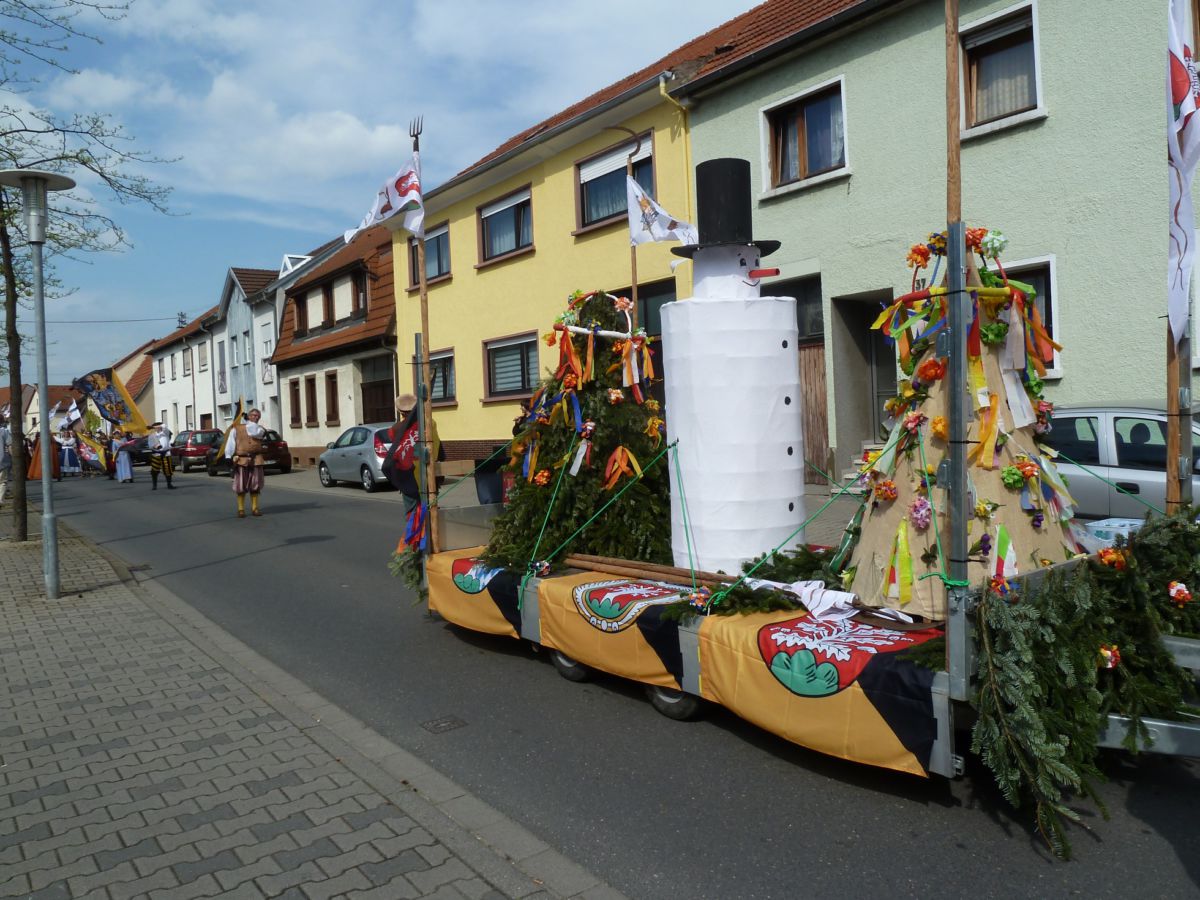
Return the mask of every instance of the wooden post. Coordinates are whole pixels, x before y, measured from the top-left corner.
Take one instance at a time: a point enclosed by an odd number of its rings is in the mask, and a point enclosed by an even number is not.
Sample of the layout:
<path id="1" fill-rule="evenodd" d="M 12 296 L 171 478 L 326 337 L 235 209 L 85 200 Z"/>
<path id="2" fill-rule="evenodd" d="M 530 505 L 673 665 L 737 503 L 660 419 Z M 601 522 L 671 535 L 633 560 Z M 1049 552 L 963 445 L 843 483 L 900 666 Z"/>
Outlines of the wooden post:
<path id="1" fill-rule="evenodd" d="M 421 336 L 418 361 L 420 372 L 418 397 L 425 489 L 428 517 L 426 525 L 429 535 L 429 546 L 433 553 L 439 552 L 437 496 L 437 462 L 433 448 L 433 424 L 431 408 L 432 380 L 429 354 L 430 336 L 424 236 L 422 232 L 416 243 L 421 322 Z M 423 117 L 419 117 L 410 123 L 410 136 L 413 142 L 414 155 L 419 154 L 419 138 L 423 130 Z"/>
<path id="2" fill-rule="evenodd" d="M 1192 478 L 1194 467 L 1193 461 L 1191 401 L 1191 359 L 1190 338 L 1186 332 L 1177 343 L 1169 323 L 1167 333 L 1167 382 L 1166 497 L 1165 511 L 1169 514 L 1193 503 Z M 1189 312 L 1188 321 L 1190 326 L 1190 299 L 1189 295 Z"/>
<path id="3" fill-rule="evenodd" d="M 960 78 L 958 22 L 959 10 L 958 0 L 945 0 L 946 83 L 947 167 L 947 221 L 954 222 L 961 220 L 961 152 L 960 129 Z"/>
<path id="4" fill-rule="evenodd" d="M 630 246 L 631 278 L 631 300 L 632 304 L 631 317 L 631 335 L 638 327 L 638 292 L 637 245 L 631 241 Z M 633 175 L 633 157 L 640 147 L 640 140 L 638 140 L 633 151 L 628 156 L 626 162 L 626 169 L 627 179 L 631 179 Z"/>

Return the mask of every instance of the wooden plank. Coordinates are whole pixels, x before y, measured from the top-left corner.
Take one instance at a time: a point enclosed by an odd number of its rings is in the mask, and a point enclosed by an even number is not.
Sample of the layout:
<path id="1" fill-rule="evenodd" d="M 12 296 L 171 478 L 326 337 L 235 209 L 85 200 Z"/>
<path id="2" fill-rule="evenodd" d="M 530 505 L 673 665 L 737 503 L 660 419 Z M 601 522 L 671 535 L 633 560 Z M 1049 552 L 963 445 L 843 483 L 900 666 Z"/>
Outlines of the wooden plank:
<path id="1" fill-rule="evenodd" d="M 801 390 L 801 410 L 806 459 L 815 467 L 822 470 L 826 467 L 829 451 L 825 359 L 825 346 L 823 342 L 800 346 L 798 356 Z M 822 475 L 806 465 L 805 472 L 805 483 L 824 485 L 829 483 Z M 829 473 L 836 479 L 837 473 Z"/>

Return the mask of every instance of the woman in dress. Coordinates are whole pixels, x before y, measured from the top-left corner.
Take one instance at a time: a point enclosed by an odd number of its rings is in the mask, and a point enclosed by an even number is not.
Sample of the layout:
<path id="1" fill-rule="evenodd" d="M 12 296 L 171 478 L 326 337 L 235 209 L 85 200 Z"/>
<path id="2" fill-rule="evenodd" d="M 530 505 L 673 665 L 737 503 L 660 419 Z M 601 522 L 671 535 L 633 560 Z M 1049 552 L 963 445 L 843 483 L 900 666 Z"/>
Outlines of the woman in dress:
<path id="1" fill-rule="evenodd" d="M 63 430 L 60 437 L 61 451 L 61 471 L 63 475 L 81 475 L 81 467 L 77 447 L 77 443 L 74 433 L 68 430 Z"/>
<path id="2" fill-rule="evenodd" d="M 133 483 L 133 476 L 129 447 L 134 443 L 132 439 L 127 441 L 124 433 L 119 428 L 113 431 L 112 450 L 116 460 L 115 467 L 115 477 L 121 483 Z"/>

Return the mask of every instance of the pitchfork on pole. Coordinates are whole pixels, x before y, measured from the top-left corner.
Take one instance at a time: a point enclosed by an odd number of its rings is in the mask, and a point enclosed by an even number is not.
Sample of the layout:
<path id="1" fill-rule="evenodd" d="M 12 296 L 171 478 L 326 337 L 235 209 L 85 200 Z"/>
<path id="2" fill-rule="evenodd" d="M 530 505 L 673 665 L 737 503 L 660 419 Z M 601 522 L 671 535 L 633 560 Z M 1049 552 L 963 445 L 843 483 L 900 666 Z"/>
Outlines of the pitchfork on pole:
<path id="1" fill-rule="evenodd" d="M 413 141 L 413 148 L 414 152 L 419 152 L 419 138 L 422 132 L 423 122 L 423 116 L 418 116 L 410 121 L 409 134 Z"/>

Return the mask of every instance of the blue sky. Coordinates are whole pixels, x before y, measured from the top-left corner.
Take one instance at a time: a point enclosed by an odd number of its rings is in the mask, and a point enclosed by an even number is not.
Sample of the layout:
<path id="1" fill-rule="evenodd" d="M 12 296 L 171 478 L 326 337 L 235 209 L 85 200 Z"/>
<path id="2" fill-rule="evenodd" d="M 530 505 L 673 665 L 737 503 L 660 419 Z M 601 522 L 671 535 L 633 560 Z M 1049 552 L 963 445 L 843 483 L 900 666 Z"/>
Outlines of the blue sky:
<path id="1" fill-rule="evenodd" d="M 75 42 L 67 60 L 79 74 L 50 73 L 23 100 L 59 113 L 108 112 L 125 125 L 143 151 L 178 162 L 150 167 L 145 172 L 174 190 L 169 217 L 134 206 L 113 206 L 95 184 L 81 183 L 126 230 L 135 248 L 123 253 L 93 255 L 85 264 L 62 262 L 58 273 L 75 294 L 47 303 L 50 383 L 64 383 L 94 368 L 108 365 L 146 340 L 168 334 L 178 311 L 193 317 L 216 303 L 229 266 L 277 269 L 284 254 L 306 252 L 359 222 L 381 184 L 409 153 L 408 122 L 423 114 L 422 160 L 425 185 L 433 187 L 524 129 L 755 5 L 749 0 L 695 0 L 687 4 L 581 0 L 533 0 L 506 4 L 489 0 L 405 0 L 388 4 L 363 0 L 234 3 L 211 0 L 135 0 L 122 22 L 80 21 L 105 43 Z M 36 381 L 35 358 L 29 352 L 23 361 L 25 382 Z M 100 318 L 160 320 L 99 325 L 86 322 Z M 24 312 L 21 331 L 32 336 L 33 312 Z"/>

